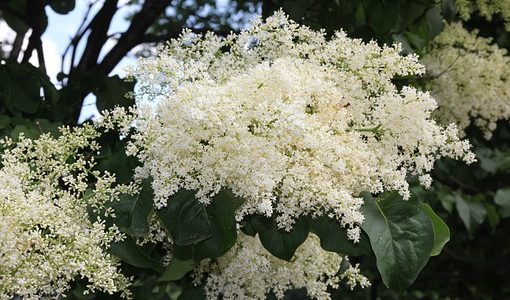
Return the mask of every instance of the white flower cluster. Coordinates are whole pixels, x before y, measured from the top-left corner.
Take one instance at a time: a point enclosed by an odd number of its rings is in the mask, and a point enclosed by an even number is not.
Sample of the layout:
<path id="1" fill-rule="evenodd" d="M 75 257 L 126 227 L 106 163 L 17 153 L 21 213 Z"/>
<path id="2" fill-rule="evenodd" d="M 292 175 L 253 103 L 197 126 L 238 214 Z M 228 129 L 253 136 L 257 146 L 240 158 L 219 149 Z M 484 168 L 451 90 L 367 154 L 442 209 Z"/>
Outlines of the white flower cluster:
<path id="1" fill-rule="evenodd" d="M 240 234 L 236 245 L 226 254 L 213 262 L 208 260 L 202 262 L 195 272 L 195 283 L 201 283 L 205 285 L 207 299 L 266 299 L 267 294 L 272 292 L 278 299 L 282 299 L 286 290 L 305 288 L 309 297 L 313 299 L 330 299 L 327 287 L 337 288 L 342 278 L 352 288 L 358 285 L 365 287 L 370 285 L 367 279 L 359 274 L 357 267 L 349 267 L 343 274 L 338 274 L 343 257 L 333 252 L 327 252 L 320 247 L 319 237 L 312 235 L 298 248 L 291 262 L 278 259 L 264 249 L 258 238 Z"/>
<path id="2" fill-rule="evenodd" d="M 500 15 L 505 21 L 506 30 L 510 32 L 510 0 L 456 0 L 455 2 L 458 9 L 460 15 L 463 20 L 468 20 L 474 12 L 475 12 L 489 21 L 491 21 L 494 15 Z"/>
<path id="3" fill-rule="evenodd" d="M 455 123 L 462 130 L 469 126 L 472 120 L 476 126 L 482 130 L 486 138 L 489 140 L 498 120 L 507 120 L 510 116 L 510 58 L 505 50 L 493 45 L 491 39 L 478 37 L 476 31 L 469 32 L 459 23 L 453 23 L 446 26 L 443 32 L 433 40 L 431 52 L 422 60 L 433 77 L 427 85 L 438 102 L 437 116 L 441 123 L 446 124 Z"/>
<path id="4" fill-rule="evenodd" d="M 419 175 L 424 185 L 430 184 L 429 174 L 436 159 L 445 156 L 473 161 L 468 141 L 459 141 L 455 127 L 441 128 L 430 117 L 437 104 L 429 94 L 410 87 L 399 89 L 391 82 L 394 77 L 421 74 L 425 70 L 414 55 L 402 56 L 400 45 L 379 47 L 375 42 L 366 43 L 348 37 L 340 31 L 328 40 L 323 32 L 316 32 L 288 20 L 283 13 L 277 13 L 265 22 L 256 21 L 250 29 L 223 39 L 212 34 L 201 37 L 185 32 L 181 38 L 173 41 L 154 58 L 143 59 L 132 74 L 139 82 L 138 99 L 141 103 L 129 153 L 137 156 L 144 165 L 136 171 L 139 177 L 152 176 L 156 207 L 165 206 L 169 197 L 180 189 L 196 190 L 199 200 L 207 204 L 213 195 L 225 187 L 247 200 L 237 218 L 254 213 L 270 216 L 275 212 L 280 227 L 289 230 L 298 216 L 329 214 L 339 220 L 348 230 L 350 239 L 359 239 L 359 225 L 364 218 L 359 209 L 363 202 L 357 195 L 364 190 L 377 193 L 387 189 L 398 190 L 405 199 L 409 197 L 407 175 Z M 158 100 L 145 105 L 143 100 Z"/>
<path id="5" fill-rule="evenodd" d="M 78 278 L 86 279 L 88 292 L 99 290 L 109 293 L 121 292 L 125 297 L 129 297 L 129 280 L 119 273 L 117 260 L 105 251 L 112 242 L 122 238 L 116 227 L 107 228 L 101 218 L 91 223 L 87 210 L 91 206 L 94 210 L 103 212 L 105 203 L 116 199 L 120 193 L 130 193 L 134 191 L 133 186 L 115 185 L 115 176 L 91 171 L 94 161 L 82 154 L 82 150 L 97 151 L 98 146 L 94 141 L 98 133 L 91 125 L 73 130 L 62 128 L 60 138 L 53 138 L 49 135 L 43 135 L 37 140 L 21 138 L 16 144 L 9 140 L 4 140 L 2 146 L 6 148 L 2 158 L 0 173 L 0 261 L 0 299 L 11 299 L 18 297 L 25 299 L 38 299 L 44 297 L 56 298 L 64 294 L 70 287 L 70 283 Z"/>

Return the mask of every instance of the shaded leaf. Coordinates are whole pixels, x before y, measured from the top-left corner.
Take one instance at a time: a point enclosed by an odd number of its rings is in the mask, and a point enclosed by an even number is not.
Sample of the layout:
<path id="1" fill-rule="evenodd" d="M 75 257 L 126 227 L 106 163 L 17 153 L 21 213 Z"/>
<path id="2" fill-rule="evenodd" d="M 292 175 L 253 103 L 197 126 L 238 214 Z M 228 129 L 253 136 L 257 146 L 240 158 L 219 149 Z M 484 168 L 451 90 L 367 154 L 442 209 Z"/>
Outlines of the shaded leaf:
<path id="1" fill-rule="evenodd" d="M 279 258 L 285 260 L 290 260 L 293 256 L 296 250 L 307 238 L 309 231 L 309 226 L 304 218 L 299 218 L 293 226 L 292 230 L 288 232 L 284 230 L 278 229 L 278 226 L 274 218 L 268 218 L 261 216 L 255 216 L 251 221 L 254 229 L 257 231 L 259 238 L 262 244 L 270 253 Z"/>
<path id="2" fill-rule="evenodd" d="M 178 280 L 184 277 L 187 273 L 193 269 L 195 264 L 193 260 L 180 260 L 174 257 L 170 262 L 168 266 L 164 272 L 158 280 L 158 281 L 162 282 L 167 281 L 173 281 Z"/>
<path id="3" fill-rule="evenodd" d="M 460 195 L 457 195 L 455 199 L 456 199 L 456 207 L 460 217 L 465 226 L 471 235 L 481 223 L 482 224 L 486 217 L 487 213 L 482 203 L 478 201 L 474 201 L 471 199 L 466 199 Z"/>
<path id="4" fill-rule="evenodd" d="M 40 90 L 41 84 L 36 73 L 39 72 L 36 68 L 30 65 L 7 64 L 3 65 L 0 65 L 0 98 L 11 112 L 15 113 L 20 111 L 23 112 L 33 114 L 37 111 L 41 103 Z"/>
<path id="5" fill-rule="evenodd" d="M 428 204 L 422 202 L 422 209 L 429 217 L 432 222 L 433 227 L 434 231 L 434 245 L 430 256 L 435 256 L 440 254 L 443 248 L 450 239 L 450 232 L 449 228 L 446 224 L 433 210 Z"/>
<path id="6" fill-rule="evenodd" d="M 142 184 L 142 187 L 138 195 L 135 197 L 131 212 L 131 219 L 130 226 L 127 231 L 135 237 L 143 237 L 149 233 L 149 226 L 150 228 L 149 220 L 152 213 L 154 211 L 153 207 L 153 193 L 151 185 L 150 187 L 150 182 L 147 181 Z"/>
<path id="7" fill-rule="evenodd" d="M 205 300 L 206 298 L 205 292 L 203 288 L 199 287 L 191 287 L 183 290 L 181 294 L 178 299 L 179 300 Z"/>
<path id="8" fill-rule="evenodd" d="M 57 13 L 62 14 L 66 14 L 73 10 L 75 7 L 75 0 L 50 0 L 49 3 L 50 7 Z"/>
<path id="9" fill-rule="evenodd" d="M 174 241 L 177 245 L 184 246 L 191 245 L 212 237 L 214 232 L 213 231 L 211 222 L 204 205 L 199 202 L 195 197 L 195 192 L 187 190 L 180 190 L 169 199 L 166 207 L 156 210 L 157 214 L 165 227 L 171 235 Z"/>
<path id="10" fill-rule="evenodd" d="M 222 190 L 213 198 L 211 203 L 205 207 L 211 221 L 213 235 L 209 239 L 202 241 L 195 245 L 195 253 L 194 251 L 195 258 L 199 260 L 203 258 L 216 258 L 221 256 L 227 252 L 234 244 L 236 240 L 237 234 L 235 215 L 236 210 L 244 203 L 244 199 L 238 197 L 228 190 Z"/>
<path id="11" fill-rule="evenodd" d="M 496 193 L 494 199 L 495 203 L 502 207 L 502 208 L 509 209 L 510 209 L 510 188 L 502 188 L 504 189 L 499 189 Z"/>
<path id="12" fill-rule="evenodd" d="M 162 265 L 156 261 L 144 254 L 137 244 L 136 244 L 132 238 L 128 237 L 121 242 L 117 243 L 112 243 L 110 249 L 110 253 L 125 262 L 136 267 L 143 268 L 150 268 L 157 271 L 162 271 Z"/>
<path id="13" fill-rule="evenodd" d="M 353 256 L 358 256 L 370 253 L 370 245 L 368 239 L 364 233 L 361 234 L 361 238 L 359 242 L 355 244 L 354 242 L 348 239 L 346 229 L 341 226 L 336 220 L 323 215 L 310 221 L 310 231 L 315 234 L 320 238 L 321 247 L 325 250 Z"/>
<path id="14" fill-rule="evenodd" d="M 97 88 L 94 93 L 97 96 L 97 100 L 96 104 L 99 111 L 110 109 L 114 108 L 115 106 L 128 107 L 134 105 L 134 99 L 126 96 L 127 93 L 133 91 L 135 83 L 134 81 L 126 81 L 122 79 L 117 75 L 111 77 L 102 77 L 99 82 Z"/>

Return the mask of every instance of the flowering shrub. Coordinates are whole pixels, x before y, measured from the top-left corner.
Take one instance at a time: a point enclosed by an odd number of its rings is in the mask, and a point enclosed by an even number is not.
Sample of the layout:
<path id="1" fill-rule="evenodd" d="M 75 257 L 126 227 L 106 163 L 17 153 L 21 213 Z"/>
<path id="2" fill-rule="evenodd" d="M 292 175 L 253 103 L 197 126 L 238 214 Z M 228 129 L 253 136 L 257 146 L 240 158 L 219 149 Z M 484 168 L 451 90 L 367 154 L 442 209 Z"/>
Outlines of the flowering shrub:
<path id="1" fill-rule="evenodd" d="M 115 185 L 115 175 L 91 170 L 95 163 L 83 151 L 97 151 L 98 147 L 94 140 L 97 136 L 97 132 L 91 125 L 73 130 L 62 128 L 60 138 L 54 138 L 47 134 L 34 141 L 23 137 L 15 144 L 9 140 L 3 142 L 4 152 L 2 158 L 0 197 L 0 299 L 11 299 L 18 296 L 27 299 L 46 297 L 59 297 L 65 294 L 77 276 L 88 280 L 87 290 L 91 292 L 99 290 L 109 293 L 122 292 L 124 296 L 129 297 L 129 280 L 118 271 L 119 262 L 107 252 L 110 242 L 121 240 L 123 236 L 115 226 L 107 227 L 101 217 L 90 221 L 87 209 L 92 208 L 98 213 L 112 213 L 106 207 L 107 203 L 117 199 L 120 193 L 134 193 L 134 186 Z"/>
<path id="2" fill-rule="evenodd" d="M 256 20 L 250 29 L 221 38 L 209 33 L 202 37 L 187 31 L 158 52 L 158 57 L 143 59 L 131 73 L 138 81 L 138 107 L 127 110 L 120 108 L 105 112 L 96 126 L 86 125 L 73 131 L 64 128 L 58 140 L 46 134 L 34 141 L 22 138 L 17 144 L 7 141 L 0 177 L 7 182 L 1 208 L 3 227 L 0 254 L 9 258 L 1 268 L 3 298 L 53 296 L 63 295 L 78 277 L 88 282 L 86 293 L 119 291 L 128 298 L 130 280 L 119 272 L 117 257 L 127 266 L 123 271 L 150 269 L 134 274 L 133 283 L 157 282 L 156 291 L 171 282 L 193 280 L 182 292 L 182 297 L 241 299 L 264 299 L 269 293 L 281 300 L 289 289 L 304 289 L 311 298 L 330 299 L 328 290 L 339 288 L 342 280 L 350 287 L 371 285 L 357 265 L 351 265 L 348 257 L 373 254 L 385 285 L 401 291 L 414 281 L 431 256 L 438 255 L 449 238 L 448 227 L 430 207 L 410 192 L 409 180 L 416 177 L 420 184 L 429 189 L 434 162 L 444 157 L 474 162 L 469 142 L 459 139 L 455 123 L 442 128 L 432 117 L 438 104 L 428 92 L 395 84 L 396 79 L 421 75 L 425 72 L 416 55 L 402 56 L 400 45 L 385 46 L 350 38 L 342 31 L 327 39 L 325 33 L 297 25 L 280 12 L 264 21 Z M 100 169 L 94 161 L 114 146 L 97 144 L 101 131 L 120 131 L 109 143 L 125 145 L 125 153 L 107 158 Z M 138 164 L 133 174 L 128 156 L 135 157 Z M 28 267 L 43 265 L 35 272 Z M 116 176 L 124 178 L 117 184 Z"/>
<path id="3" fill-rule="evenodd" d="M 507 120 L 510 116 L 510 86 L 508 82 L 510 78 L 510 58 L 505 50 L 492 43 L 491 39 L 478 37 L 476 31 L 470 33 L 459 23 L 452 23 L 433 41 L 430 52 L 423 60 L 432 77 L 427 86 L 439 103 L 437 114 L 438 119 L 444 124 L 455 123 L 462 131 L 470 125 L 472 119 L 474 119 L 474 124 L 482 130 L 486 139 L 490 138 L 496 126 L 496 122 L 500 120 Z"/>
<path id="4" fill-rule="evenodd" d="M 238 214 L 238 221 L 247 214 L 278 215 L 279 228 L 291 229 L 295 219 L 303 215 L 331 214 L 349 229 L 349 237 L 356 242 L 359 238 L 358 224 L 364 221 L 359 209 L 363 202 L 357 195 L 364 191 L 379 193 L 385 190 L 398 190 L 404 199 L 410 198 L 406 176 L 418 175 L 425 186 L 430 185 L 430 171 L 435 160 L 443 156 L 473 161 L 468 142 L 458 140 L 455 127 L 439 128 L 430 116 L 437 104 L 430 95 L 410 87 L 397 88 L 390 80 L 396 75 L 404 76 L 424 73 L 415 55 L 401 56 L 399 45 L 381 48 L 374 43 L 366 44 L 338 32 L 330 41 L 322 34 L 288 21 L 283 14 L 277 14 L 266 21 L 254 23 L 250 30 L 223 39 L 209 34 L 202 39 L 190 33 L 184 33 L 181 39 L 172 41 L 169 47 L 161 50 L 157 58 L 143 60 L 133 75 L 139 79 L 141 98 L 159 99 L 155 109 L 141 109 L 136 124 L 137 130 L 130 147 L 130 154 L 136 155 L 145 164 L 138 171 L 138 177 L 152 176 L 156 207 L 165 207 L 168 198 L 181 189 L 196 190 L 198 199 L 206 205 L 221 189 L 231 189 L 234 194 L 246 200 Z"/>
<path id="5" fill-rule="evenodd" d="M 264 256 L 253 238 L 241 236 L 236 245 L 237 228 L 259 237 L 261 245 L 277 258 L 260 261 L 248 260 L 242 265 L 247 271 L 279 276 L 277 271 L 283 265 L 291 270 L 300 268 L 298 249 L 310 232 L 317 234 L 325 250 L 337 252 L 342 256 L 366 254 L 367 236 L 378 261 L 378 266 L 387 285 L 402 289 L 413 281 L 432 253 L 438 252 L 447 240 L 446 236 L 434 237 L 434 231 L 444 231 L 445 224 L 410 194 L 407 178 L 415 175 L 425 187 L 431 186 L 430 172 L 435 161 L 442 157 L 460 158 L 469 163 L 475 159 L 468 142 L 459 140 L 455 126 L 441 127 L 430 117 L 437 104 L 429 94 L 408 86 L 398 87 L 391 81 L 397 76 L 421 75 L 425 71 L 415 55 L 401 56 L 399 45 L 379 47 L 375 42 L 364 43 L 338 31 L 330 40 L 325 35 L 289 21 L 281 12 L 264 21 L 255 21 L 249 30 L 223 38 L 210 34 L 201 37 L 188 31 L 159 51 L 158 56 L 142 60 L 131 73 L 138 81 L 139 108 L 131 115 L 119 109 L 104 115 L 102 122 L 106 127 L 119 122 L 123 131 L 129 134 L 127 153 L 136 157 L 143 164 L 135 170 L 137 180 L 151 179 L 154 196 L 155 213 L 160 219 L 155 224 L 165 228 L 170 235 L 174 256 L 169 262 L 169 268 L 210 257 L 218 261 L 201 264 L 196 283 L 204 283 L 208 297 L 261 297 L 272 290 L 279 298 L 290 287 L 306 287 L 310 296 L 323 298 L 327 286 L 320 282 L 335 273 L 327 267 L 314 275 L 298 272 L 291 281 L 269 285 L 262 275 L 260 284 L 255 284 L 250 275 L 240 271 L 240 254 Z M 320 250 L 314 258 L 328 263 L 335 255 Z M 377 200 L 361 195 L 364 191 L 381 195 Z M 381 193 L 395 189 L 399 194 Z M 332 278 L 329 285 L 336 286 L 336 279 Z M 411 221 L 420 220 L 420 227 Z M 235 292 L 241 286 L 245 291 Z"/>

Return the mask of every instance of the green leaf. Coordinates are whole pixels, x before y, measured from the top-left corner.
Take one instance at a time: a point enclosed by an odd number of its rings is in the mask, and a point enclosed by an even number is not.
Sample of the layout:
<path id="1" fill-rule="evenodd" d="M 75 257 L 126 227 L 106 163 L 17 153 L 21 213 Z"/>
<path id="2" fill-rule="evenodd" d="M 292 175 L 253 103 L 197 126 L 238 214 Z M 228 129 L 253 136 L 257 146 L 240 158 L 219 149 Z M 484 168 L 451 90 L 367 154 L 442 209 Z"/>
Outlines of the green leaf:
<path id="1" fill-rule="evenodd" d="M 244 203 L 244 199 L 237 197 L 229 190 L 222 190 L 213 198 L 211 203 L 207 205 L 206 210 L 211 221 L 213 234 L 211 238 L 197 243 L 194 248 L 194 252 L 195 258 L 199 260 L 203 258 L 216 258 L 221 256 L 227 252 L 235 243 L 237 237 L 237 233 L 235 215 L 236 210 Z"/>
<path id="2" fill-rule="evenodd" d="M 57 13 L 62 14 L 66 14 L 73 10 L 75 7 L 75 0 L 50 0 L 49 3 L 50 7 Z"/>
<path id="3" fill-rule="evenodd" d="M 436 6 L 433 7 L 427 11 L 426 16 L 427 23 L 429 28 L 429 37 L 428 35 L 429 40 L 431 40 L 436 36 L 442 31 L 443 31 L 445 25 L 444 22 L 443 18 L 442 18 L 440 9 Z"/>
<path id="4" fill-rule="evenodd" d="M 5 6 L 6 10 L 2 6 L 2 17 L 9 26 L 18 34 L 25 34 L 28 30 L 30 28 L 26 21 L 27 17 L 27 0 L 16 0 L 14 1 L 4 1 L 9 3 Z"/>
<path id="5" fill-rule="evenodd" d="M 110 253 L 125 262 L 136 267 L 143 268 L 149 268 L 155 270 L 159 272 L 162 271 L 162 266 L 156 261 L 144 254 L 138 245 L 134 241 L 132 238 L 128 237 L 121 242 L 117 243 L 112 243 L 110 247 Z"/>
<path id="6" fill-rule="evenodd" d="M 38 119 L 34 120 L 34 125 L 38 128 L 40 133 L 50 133 L 53 137 L 57 137 L 61 134 L 59 129 L 62 124 L 63 123 L 57 122 L 50 122 L 49 120 L 45 119 Z"/>
<path id="7" fill-rule="evenodd" d="M 422 202 L 422 209 L 429 217 L 432 222 L 433 227 L 434 231 L 434 245 L 431 254 L 433 256 L 439 255 L 443 248 L 450 239 L 450 231 L 447 225 L 433 210 L 428 204 Z"/>
<path id="8" fill-rule="evenodd" d="M 371 2 L 370 6 L 367 10 L 368 16 L 368 23 L 370 27 L 376 34 L 380 35 L 385 34 L 391 31 L 395 25 L 397 21 L 397 17 L 399 9 L 399 3 L 394 3 L 389 1 L 384 4 L 378 1 L 373 1 L 375 2 Z"/>
<path id="9" fill-rule="evenodd" d="M 494 202 L 503 208 L 508 209 L 510 209 L 510 188 L 502 188 L 504 189 L 499 189 L 496 193 L 496 194 L 494 198 Z"/>
<path id="10" fill-rule="evenodd" d="M 280 230 L 274 218 L 268 218 L 261 216 L 255 216 L 251 221 L 254 229 L 257 231 L 260 240 L 262 244 L 270 253 L 279 258 L 285 260 L 290 260 L 293 256 L 296 250 L 307 238 L 309 231 L 309 226 L 304 218 L 298 218 L 292 229 L 288 232 L 284 230 Z"/>
<path id="11" fill-rule="evenodd" d="M 154 210 L 153 207 L 153 192 L 149 182 L 145 181 L 142 185 L 141 192 L 135 197 L 131 212 L 131 221 L 129 229 L 128 227 L 128 232 L 135 237 L 143 237 L 149 233 L 149 221 L 150 217 Z"/>
<path id="12" fill-rule="evenodd" d="M 135 83 L 134 81 L 126 81 L 122 79 L 117 75 L 111 77 L 104 77 L 100 78 L 99 85 L 98 89 L 93 93 L 97 96 L 97 100 L 96 104 L 99 111 L 101 111 L 114 108 L 115 106 L 128 107 L 134 105 L 134 99 L 126 96 L 127 93 L 133 91 Z"/>
<path id="13" fill-rule="evenodd" d="M 369 237 L 372 249 L 376 257 L 377 267 L 386 286 L 393 289 L 402 290 L 408 287 L 414 282 L 418 275 L 429 259 L 434 243 L 434 236 L 433 225 L 429 218 L 421 209 L 421 204 L 417 197 L 412 197 L 408 200 L 404 201 L 397 192 L 383 194 L 376 202 L 368 192 L 362 195 L 365 202 L 362 209 L 365 219 L 361 226 Z"/>
<path id="14" fill-rule="evenodd" d="M 209 238 L 213 236 L 213 231 L 211 222 L 204 205 L 195 198 L 195 192 L 187 190 L 180 190 L 169 199 L 166 207 L 156 210 L 157 214 L 165 227 L 171 235 L 175 243 L 180 246 L 192 245 Z"/>
<path id="15" fill-rule="evenodd" d="M 40 132 L 34 126 L 30 126 L 33 124 L 21 124 L 23 125 L 19 125 L 15 126 L 13 130 L 11 131 L 10 136 L 13 140 L 18 140 L 19 136 L 23 133 L 24 137 L 31 139 L 35 139 L 40 136 Z"/>
<path id="16" fill-rule="evenodd" d="M 179 300 L 205 300 L 206 298 L 205 292 L 203 288 L 199 287 L 190 287 L 192 288 L 188 288 L 184 289 L 178 299 Z"/>
<path id="17" fill-rule="evenodd" d="M 337 220 L 325 216 L 321 216 L 310 221 L 310 231 L 315 234 L 320 238 L 321 247 L 325 250 L 339 253 L 351 256 L 358 256 L 370 253 L 370 247 L 369 240 L 363 232 L 360 241 L 356 244 L 347 238 L 347 234 L 346 229 L 339 224 Z"/>
<path id="18" fill-rule="evenodd" d="M 451 191 L 450 191 L 443 189 L 438 189 L 437 192 L 438 198 L 440 202 L 442 207 L 449 213 L 451 214 L 453 210 L 456 201 L 455 199 L 455 195 L 452 195 Z"/>
<path id="19" fill-rule="evenodd" d="M 467 199 L 460 195 L 456 195 L 456 207 L 460 217 L 465 226 L 471 235 L 481 223 L 482 224 L 486 217 L 487 213 L 483 204 L 478 201 L 474 201 L 466 196 Z"/>
<path id="20" fill-rule="evenodd" d="M 0 129 L 2 129 L 6 127 L 10 124 L 11 121 L 9 117 L 5 115 L 0 115 Z"/>
<path id="21" fill-rule="evenodd" d="M 253 227 L 252 223 L 248 221 L 245 219 L 240 222 L 240 226 L 241 226 L 240 230 L 245 234 L 250 236 L 255 237 L 257 233 L 255 229 Z"/>
<path id="22" fill-rule="evenodd" d="M 499 215 L 495 205 L 489 204 L 486 205 L 487 216 L 490 225 L 493 231 L 494 232 L 497 226 L 500 222 L 500 215 Z"/>
<path id="23" fill-rule="evenodd" d="M 424 13 L 426 8 L 424 4 L 420 3 L 416 3 L 411 1 L 401 2 L 400 12 L 398 20 L 398 29 L 403 32 L 408 26 L 416 20 Z"/>
<path id="24" fill-rule="evenodd" d="M 4 65 L 0 65 L 0 98 L 11 112 L 15 113 L 19 111 L 32 114 L 36 113 L 41 103 L 40 90 L 41 84 L 36 73 L 39 71 L 31 65 L 6 64 Z"/>
<path id="25" fill-rule="evenodd" d="M 162 275 L 158 280 L 159 282 L 172 281 L 178 280 L 184 277 L 187 273 L 193 269 L 195 264 L 193 260 L 180 260 L 174 257 L 172 259 Z"/>

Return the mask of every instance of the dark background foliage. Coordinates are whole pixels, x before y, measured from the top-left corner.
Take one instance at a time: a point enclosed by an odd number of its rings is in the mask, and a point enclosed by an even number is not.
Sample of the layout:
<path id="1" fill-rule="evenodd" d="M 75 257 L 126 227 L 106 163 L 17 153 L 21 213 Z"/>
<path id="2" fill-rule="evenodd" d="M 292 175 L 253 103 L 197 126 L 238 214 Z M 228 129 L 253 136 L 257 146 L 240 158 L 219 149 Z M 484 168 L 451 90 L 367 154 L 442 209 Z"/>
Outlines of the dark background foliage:
<path id="1" fill-rule="evenodd" d="M 316 28 L 324 28 L 329 34 L 342 28 L 352 36 L 384 43 L 401 42 L 406 52 L 426 54 L 429 42 L 443 29 L 443 22 L 459 21 L 454 1 L 443 0 L 438 6 L 434 0 L 230 0 L 228 10 L 216 10 L 214 0 L 133 0 L 125 4 L 137 9 L 128 17 L 129 26 L 126 31 L 112 36 L 107 34 L 113 17 L 119 9 L 117 0 L 107 0 L 94 4 L 100 6 L 95 14 L 88 16 L 71 39 L 64 55 L 67 59 L 55 83 L 49 79 L 44 62 L 45 45 L 40 41 L 48 23 L 47 8 L 64 15 L 76 8 L 75 0 L 1 0 L 0 16 L 16 33 L 16 37 L 0 54 L 0 136 L 16 137 L 21 133 L 34 139 L 43 132 L 58 134 L 57 127 L 62 124 L 77 126 L 84 99 L 89 94 L 95 94 L 99 110 L 117 106 L 130 106 L 134 101 L 124 95 L 133 89 L 135 82 L 127 82 L 110 72 L 128 54 L 145 55 L 151 47 L 178 36 L 182 29 L 188 27 L 197 32 L 214 31 L 222 36 L 241 29 L 255 12 L 268 16 L 281 8 L 295 21 Z M 451 229 L 451 239 L 439 256 L 432 257 L 413 285 L 404 291 L 396 292 L 385 287 L 376 268 L 374 256 L 352 257 L 351 262 L 361 262 L 361 267 L 372 281 L 372 287 L 351 292 L 345 287 L 331 293 L 335 299 L 510 299 L 510 238 L 510 127 L 508 122 L 500 122 L 493 138 L 487 142 L 475 128 L 469 128 L 468 135 L 478 156 L 478 162 L 471 166 L 448 160 L 437 162 L 434 174 L 435 182 L 431 191 L 415 188 L 416 197 L 430 204 Z M 200 299 L 202 291 L 191 288 L 190 276 L 184 276 L 190 269 L 189 259 L 199 257 L 218 257 L 236 241 L 232 237 L 234 220 L 220 214 L 226 207 L 182 207 L 174 200 L 175 205 L 157 213 L 171 215 L 184 209 L 203 217 L 203 224 L 194 223 L 195 229 L 211 239 L 192 245 L 184 237 L 174 251 L 177 259 L 169 269 L 163 270 L 160 263 L 162 251 L 157 245 L 137 246 L 132 239 L 112 247 L 112 252 L 122 259 L 125 272 L 135 277 L 135 299 L 169 299 L 177 297 L 183 288 L 180 299 Z M 152 212 L 150 188 L 148 184 L 138 197 L 121 199 L 116 208 L 121 217 L 116 222 L 134 238 L 148 233 L 147 218 Z M 124 144 L 114 135 L 104 136 L 102 154 L 98 168 L 116 172 L 121 181 L 128 181 L 136 162 L 123 154 Z M 510 49 L 510 34 L 504 30 L 503 21 L 496 17 L 490 22 L 476 15 L 464 24 L 471 29 L 478 29 L 482 35 L 491 37 L 502 47 Z M 258 232 L 261 237 L 273 234 L 268 228 L 272 223 L 253 218 L 242 228 L 247 234 Z M 70 298 L 110 298 L 99 294 L 86 296 L 82 294 L 84 282 L 76 282 Z M 229 200 L 227 210 L 240 206 L 240 200 L 230 195 L 223 195 Z M 300 290 L 287 293 L 287 299 L 304 299 L 306 294 Z M 287 250 L 276 247 L 272 253 L 280 257 L 293 256 Z M 101 51 L 108 40 L 115 40 L 115 46 L 102 56 Z M 37 68 L 28 62 L 32 55 L 37 56 L 40 63 Z M 77 51 L 78 44 L 84 44 L 84 51 Z M 293 238 L 301 239 L 298 228 Z M 320 227 L 312 224 L 312 231 Z M 172 232 L 174 237 L 182 233 Z"/>

